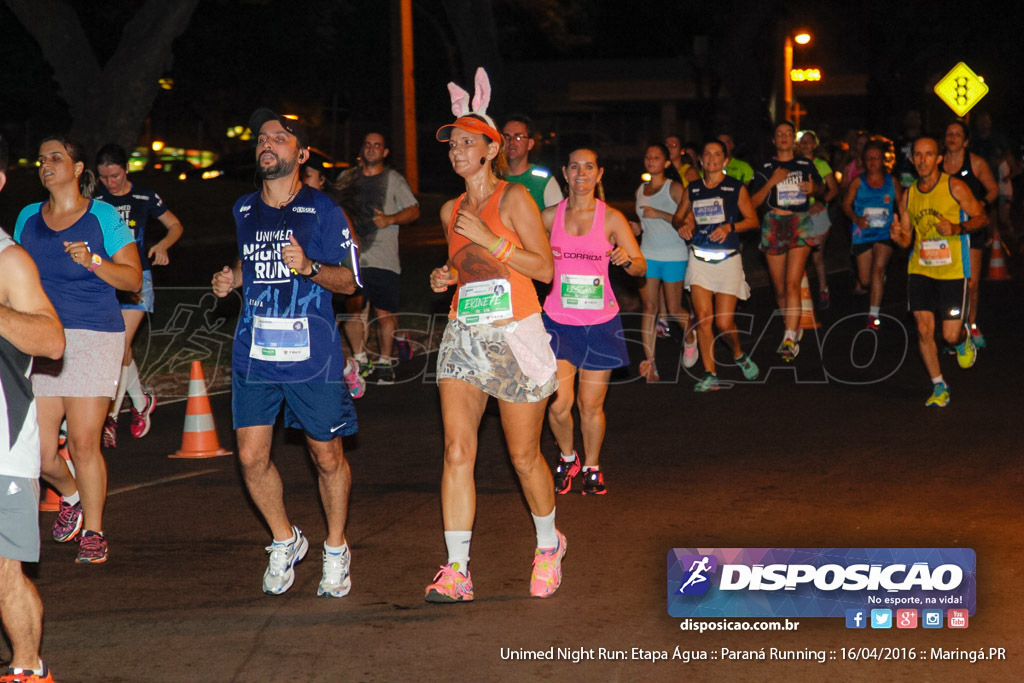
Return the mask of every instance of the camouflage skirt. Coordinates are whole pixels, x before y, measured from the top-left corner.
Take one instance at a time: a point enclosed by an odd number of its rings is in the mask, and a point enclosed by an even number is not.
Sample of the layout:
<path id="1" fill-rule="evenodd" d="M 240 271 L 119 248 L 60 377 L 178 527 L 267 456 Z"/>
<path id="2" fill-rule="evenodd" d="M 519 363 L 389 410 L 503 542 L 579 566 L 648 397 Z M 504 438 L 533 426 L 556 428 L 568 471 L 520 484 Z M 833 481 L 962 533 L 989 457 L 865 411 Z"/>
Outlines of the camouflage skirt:
<path id="1" fill-rule="evenodd" d="M 436 376 L 438 381 L 449 378 L 461 380 L 502 401 L 517 403 L 530 403 L 544 400 L 554 393 L 558 385 L 556 374 L 543 384 L 538 384 L 523 373 L 504 337 L 501 327 L 488 324 L 466 325 L 457 320 L 449 320 L 439 347 Z"/>

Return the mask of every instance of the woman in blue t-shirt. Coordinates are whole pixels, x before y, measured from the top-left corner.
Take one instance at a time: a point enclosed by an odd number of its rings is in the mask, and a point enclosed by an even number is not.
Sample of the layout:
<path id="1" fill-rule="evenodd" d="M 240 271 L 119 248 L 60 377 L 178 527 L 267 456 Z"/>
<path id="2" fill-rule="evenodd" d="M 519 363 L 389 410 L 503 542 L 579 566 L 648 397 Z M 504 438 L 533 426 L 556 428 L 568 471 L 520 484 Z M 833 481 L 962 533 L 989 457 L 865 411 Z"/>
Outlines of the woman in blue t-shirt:
<path id="1" fill-rule="evenodd" d="M 38 159 L 40 180 L 49 193 L 48 201 L 27 205 L 18 217 L 14 236 L 36 262 L 44 289 L 65 327 L 66 347 L 62 360 L 37 359 L 32 377 L 40 429 L 42 476 L 62 494 L 60 510 L 52 532 L 57 542 L 72 541 L 84 527 L 77 559 L 79 563 L 99 563 L 107 560 L 107 543 L 101 530 L 107 483 L 106 466 L 100 448 L 100 438 L 109 401 L 116 393 L 124 347 L 124 325 L 115 290 L 138 291 L 142 283 L 141 266 L 131 234 L 114 207 L 89 199 L 96 179 L 85 167 L 84 151 L 79 143 L 60 137 L 50 137 L 41 142 Z M 74 476 L 58 453 L 58 430 L 66 414 L 68 426 L 68 449 L 75 468 Z"/>

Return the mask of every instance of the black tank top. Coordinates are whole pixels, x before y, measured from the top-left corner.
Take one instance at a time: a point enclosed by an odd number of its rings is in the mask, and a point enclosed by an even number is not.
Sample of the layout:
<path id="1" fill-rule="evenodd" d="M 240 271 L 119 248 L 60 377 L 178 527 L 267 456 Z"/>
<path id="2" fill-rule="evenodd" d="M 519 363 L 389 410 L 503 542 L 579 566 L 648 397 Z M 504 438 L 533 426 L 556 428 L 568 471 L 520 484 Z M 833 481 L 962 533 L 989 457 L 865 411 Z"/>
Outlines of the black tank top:
<path id="1" fill-rule="evenodd" d="M 978 201 L 983 201 L 986 194 L 985 188 L 978 177 L 973 171 L 970 151 L 964 150 L 964 161 L 962 167 L 954 176 L 966 183 L 974 196 Z"/>

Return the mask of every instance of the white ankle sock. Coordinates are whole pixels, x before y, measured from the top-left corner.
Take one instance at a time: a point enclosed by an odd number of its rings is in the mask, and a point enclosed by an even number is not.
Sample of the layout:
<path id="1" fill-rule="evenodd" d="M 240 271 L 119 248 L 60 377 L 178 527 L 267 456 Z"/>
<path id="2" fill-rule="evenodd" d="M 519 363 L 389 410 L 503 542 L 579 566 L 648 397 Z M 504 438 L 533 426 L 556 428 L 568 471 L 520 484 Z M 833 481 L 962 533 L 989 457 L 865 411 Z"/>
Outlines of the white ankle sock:
<path id="1" fill-rule="evenodd" d="M 468 566 L 470 559 L 470 548 L 472 535 L 472 531 L 445 531 L 444 533 L 446 546 L 448 554 L 448 564 L 458 564 L 458 568 L 460 572 L 467 576 L 469 571 Z"/>
<path id="2" fill-rule="evenodd" d="M 558 546 L 558 538 L 555 526 L 555 511 L 554 508 L 548 516 L 539 517 L 531 513 L 535 526 L 537 542 L 537 548 L 546 549 L 554 548 Z"/>

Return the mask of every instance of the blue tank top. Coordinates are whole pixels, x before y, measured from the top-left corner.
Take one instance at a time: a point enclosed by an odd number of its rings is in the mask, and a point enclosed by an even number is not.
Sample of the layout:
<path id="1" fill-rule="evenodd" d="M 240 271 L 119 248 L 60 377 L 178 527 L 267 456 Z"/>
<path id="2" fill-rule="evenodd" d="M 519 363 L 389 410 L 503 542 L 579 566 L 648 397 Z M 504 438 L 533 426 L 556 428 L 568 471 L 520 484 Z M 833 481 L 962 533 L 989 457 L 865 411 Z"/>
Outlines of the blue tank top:
<path id="1" fill-rule="evenodd" d="M 696 257 L 706 261 L 719 261 L 736 254 L 740 244 L 739 235 L 735 232 L 730 233 L 723 242 L 715 242 L 710 239 L 710 234 L 723 224 L 739 222 L 742 218 L 738 203 L 740 191 L 744 186 L 742 182 L 727 175 L 716 187 L 708 188 L 704 179 L 691 183 L 687 189 L 696 225 L 690 244 L 691 249 Z"/>
<path id="2" fill-rule="evenodd" d="M 882 186 L 878 188 L 872 187 L 868 182 L 865 173 L 859 175 L 860 183 L 854 201 L 853 208 L 855 215 L 867 217 L 870 226 L 863 230 L 855 223 L 851 224 L 851 239 L 854 244 L 872 243 L 890 238 L 890 230 L 893 218 L 895 198 L 895 186 L 893 178 L 890 174 L 885 174 Z"/>

